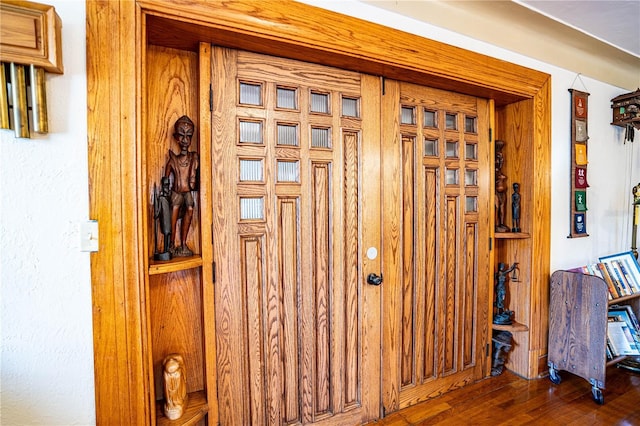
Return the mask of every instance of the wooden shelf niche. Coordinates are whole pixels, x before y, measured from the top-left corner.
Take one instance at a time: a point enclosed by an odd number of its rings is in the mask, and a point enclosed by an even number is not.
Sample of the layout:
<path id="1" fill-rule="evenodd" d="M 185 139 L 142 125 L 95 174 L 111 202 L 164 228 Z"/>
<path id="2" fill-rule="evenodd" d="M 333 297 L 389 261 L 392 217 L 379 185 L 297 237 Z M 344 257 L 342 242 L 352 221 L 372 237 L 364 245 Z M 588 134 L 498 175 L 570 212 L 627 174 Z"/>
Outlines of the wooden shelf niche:
<path id="1" fill-rule="evenodd" d="M 208 327 L 212 327 L 206 319 L 212 311 L 213 289 L 203 284 L 205 280 L 211 283 L 211 266 L 204 266 L 203 259 L 211 257 L 211 253 L 203 253 L 203 219 L 207 221 L 207 214 L 202 211 L 202 205 L 207 196 L 206 187 L 194 192 L 195 207 L 186 245 L 195 253 L 191 257 L 176 257 L 167 261 L 156 261 L 153 257 L 157 244 L 160 251 L 164 246 L 162 233 L 155 234 L 153 203 L 154 192 L 158 192 L 170 150 L 178 154 L 180 147 L 173 136 L 175 121 L 185 114 L 195 123 L 195 130 L 189 150 L 200 154 L 200 173 L 209 173 L 208 154 L 203 158 L 202 140 L 208 140 L 208 123 L 201 129 L 199 81 L 200 60 L 198 52 L 148 45 L 146 49 L 145 68 L 146 72 L 145 87 L 146 110 L 144 116 L 145 131 L 143 136 L 145 191 L 148 199 L 143 222 L 148 224 L 146 243 L 148 264 L 147 271 L 149 316 L 148 327 L 149 355 L 152 366 L 152 401 L 155 405 L 156 424 L 181 425 L 197 424 L 206 417 L 209 409 L 207 390 L 212 386 L 207 384 L 206 372 L 207 356 L 206 351 Z M 165 357 L 173 352 L 183 356 L 187 390 L 189 395 L 187 407 L 182 417 L 172 422 L 163 416 L 163 372 L 162 363 Z M 173 238 L 179 242 L 179 234 Z"/>
<path id="2" fill-rule="evenodd" d="M 507 357 L 506 368 L 522 377 L 533 378 L 542 376 L 546 371 L 546 357 L 547 351 L 546 334 L 548 319 L 548 282 L 540 276 L 539 271 L 549 270 L 549 259 L 545 256 L 541 256 L 538 250 L 548 245 L 549 236 L 541 230 L 549 228 L 549 213 L 539 201 L 548 197 L 548 191 L 541 179 L 536 179 L 536 172 L 548 165 L 549 155 L 544 148 L 536 147 L 529 136 L 533 131 L 534 116 L 536 107 L 534 100 L 525 100 L 496 108 L 495 123 L 495 138 L 505 142 L 502 151 L 504 155 L 504 164 L 501 171 L 507 176 L 508 192 L 506 214 L 506 225 L 512 225 L 511 199 L 513 182 L 519 183 L 521 197 L 520 224 L 521 232 L 494 232 L 495 245 L 493 254 L 495 271 L 500 262 L 510 265 L 517 261 L 519 282 L 509 280 L 505 307 L 514 311 L 514 323 L 510 325 L 491 325 L 492 330 L 506 330 L 512 332 L 514 344 Z"/>

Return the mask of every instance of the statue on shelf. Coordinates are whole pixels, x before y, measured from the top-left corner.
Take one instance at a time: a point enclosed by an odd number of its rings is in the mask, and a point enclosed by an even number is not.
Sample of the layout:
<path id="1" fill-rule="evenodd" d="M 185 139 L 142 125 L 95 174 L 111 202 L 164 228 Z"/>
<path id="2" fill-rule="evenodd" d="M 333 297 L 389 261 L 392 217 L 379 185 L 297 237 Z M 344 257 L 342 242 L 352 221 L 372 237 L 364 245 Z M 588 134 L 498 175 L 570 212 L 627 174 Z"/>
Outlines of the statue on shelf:
<path id="1" fill-rule="evenodd" d="M 504 156 L 502 152 L 504 145 L 504 141 L 496 140 L 495 168 L 495 202 L 496 206 L 495 223 L 495 232 L 509 232 L 510 228 L 505 225 L 507 194 L 506 195 L 507 187 L 507 176 L 502 173 L 502 167 L 504 163 Z"/>
<path id="2" fill-rule="evenodd" d="M 179 118 L 174 125 L 174 137 L 180 146 L 180 151 L 177 155 L 169 149 L 169 157 L 165 169 L 165 177 L 173 176 L 173 184 L 171 196 L 171 205 L 172 209 L 171 220 L 171 242 L 170 249 L 173 256 L 193 256 L 193 251 L 187 247 L 186 242 L 193 215 L 195 203 L 193 192 L 197 191 L 199 159 L 198 153 L 188 151 L 195 128 L 194 124 L 186 115 Z M 180 240 L 179 245 L 174 244 L 178 220 L 180 223 Z"/>
<path id="3" fill-rule="evenodd" d="M 493 324 L 508 325 L 513 323 L 512 319 L 514 312 L 505 308 L 505 302 L 507 286 L 508 275 L 517 268 L 518 263 L 514 263 L 511 267 L 507 268 L 506 264 L 502 262 L 498 264 L 498 271 L 495 275 L 495 303 L 496 311 L 493 320 Z"/>
<path id="4" fill-rule="evenodd" d="M 174 420 L 178 419 L 184 414 L 187 404 L 188 399 L 183 357 L 178 354 L 169 354 L 163 361 L 163 377 L 165 401 L 163 407 L 164 415 L 170 420 Z"/>
<path id="5" fill-rule="evenodd" d="M 508 353 L 509 353 L 512 347 L 512 333 L 508 331 L 494 331 L 492 339 L 493 345 L 491 376 L 497 376 L 502 374 Z"/>
<path id="6" fill-rule="evenodd" d="M 155 246 L 154 259 L 164 261 L 172 259 L 170 249 L 172 238 L 171 230 L 172 226 L 171 222 L 172 214 L 170 198 L 171 194 L 170 187 L 170 179 L 167 177 L 161 177 L 161 192 L 157 193 L 154 185 L 154 196 L 153 200 L 154 216 L 154 236 Z M 163 238 L 163 249 L 160 253 L 158 246 L 158 222 Z"/>
<path id="7" fill-rule="evenodd" d="M 512 213 L 513 225 L 512 232 L 521 232 L 520 221 L 520 204 L 521 200 L 520 189 L 520 183 L 513 183 L 512 206 Z"/>

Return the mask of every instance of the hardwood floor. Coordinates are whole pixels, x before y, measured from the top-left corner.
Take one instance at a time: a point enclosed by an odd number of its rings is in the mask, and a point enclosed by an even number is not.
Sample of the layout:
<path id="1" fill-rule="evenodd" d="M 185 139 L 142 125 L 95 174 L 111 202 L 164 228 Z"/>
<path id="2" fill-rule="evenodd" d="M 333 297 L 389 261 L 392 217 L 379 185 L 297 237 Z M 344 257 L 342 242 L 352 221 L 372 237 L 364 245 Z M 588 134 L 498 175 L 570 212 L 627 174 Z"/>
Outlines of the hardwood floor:
<path id="1" fill-rule="evenodd" d="M 640 374 L 610 366 L 607 370 L 606 387 L 603 391 L 605 404 L 599 405 L 592 400 L 591 386 L 586 380 L 563 371 L 559 372 L 563 382 L 556 386 L 547 378 L 532 380 L 523 379 L 507 371 L 500 376 L 488 378 L 479 382 L 389 415 L 385 418 L 368 425 L 373 426 L 444 425 L 549 425 L 640 425 Z"/>

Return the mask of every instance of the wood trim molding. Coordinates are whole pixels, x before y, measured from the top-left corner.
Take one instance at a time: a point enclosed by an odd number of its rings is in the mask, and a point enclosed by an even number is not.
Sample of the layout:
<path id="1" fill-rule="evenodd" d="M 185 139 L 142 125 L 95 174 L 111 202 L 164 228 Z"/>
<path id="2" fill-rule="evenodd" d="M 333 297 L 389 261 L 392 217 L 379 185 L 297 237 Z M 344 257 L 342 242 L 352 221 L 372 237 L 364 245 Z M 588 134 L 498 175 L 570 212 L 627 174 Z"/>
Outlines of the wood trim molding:
<path id="1" fill-rule="evenodd" d="M 547 86 L 550 76 L 544 73 L 385 27 L 292 1 L 257 2 L 249 0 L 226 2 L 205 2 L 157 0 L 132 1 L 87 0 L 87 67 L 90 218 L 98 220 L 101 238 L 99 251 L 90 255 L 93 298 L 96 416 L 97 424 L 147 424 L 151 418 L 149 397 L 150 367 L 145 355 L 147 342 L 143 340 L 146 312 L 143 229 L 138 210 L 141 203 L 138 188 L 142 173 L 141 154 L 143 97 L 141 90 L 143 46 L 151 44 L 198 51 L 200 41 L 319 63 L 492 99 L 499 105 L 533 98 L 536 106 L 533 140 L 536 150 L 550 152 L 550 103 Z M 543 239 L 535 255 L 548 250 L 548 239 Z M 535 170 L 542 175 L 541 187 L 548 184 L 548 171 Z M 538 285 L 548 278 L 548 270 L 539 270 Z M 540 233 L 548 233 L 549 222 L 541 224 Z M 541 196 L 550 189 L 540 187 Z"/>
<path id="2" fill-rule="evenodd" d="M 205 41 L 226 46 L 312 62 L 434 87 L 494 99 L 498 105 L 532 97 L 547 78 L 548 74 L 404 32 L 293 1 L 248 2 L 198 3 L 188 1 L 147 0 L 138 2 L 147 15 L 148 43 L 196 51 L 198 42 Z"/>

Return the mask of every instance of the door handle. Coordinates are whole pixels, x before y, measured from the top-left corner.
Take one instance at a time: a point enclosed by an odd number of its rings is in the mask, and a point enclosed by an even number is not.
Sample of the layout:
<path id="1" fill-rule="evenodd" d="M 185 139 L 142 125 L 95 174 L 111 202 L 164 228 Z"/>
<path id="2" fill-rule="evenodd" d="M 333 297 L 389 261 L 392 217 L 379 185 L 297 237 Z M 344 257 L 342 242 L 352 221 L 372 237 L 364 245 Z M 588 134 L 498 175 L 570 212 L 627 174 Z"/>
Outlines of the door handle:
<path id="1" fill-rule="evenodd" d="M 370 273 L 367 277 L 367 283 L 371 285 L 379 286 L 383 281 L 383 279 L 382 274 L 378 275 L 374 273 Z"/>

